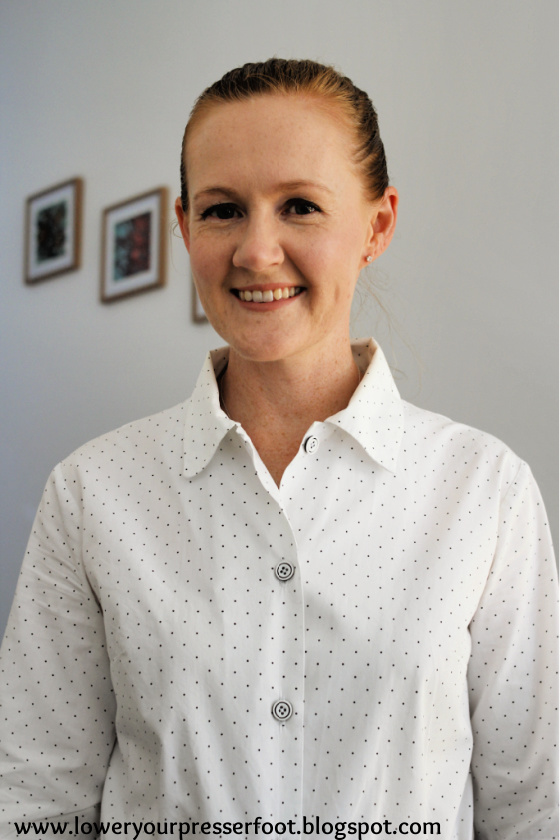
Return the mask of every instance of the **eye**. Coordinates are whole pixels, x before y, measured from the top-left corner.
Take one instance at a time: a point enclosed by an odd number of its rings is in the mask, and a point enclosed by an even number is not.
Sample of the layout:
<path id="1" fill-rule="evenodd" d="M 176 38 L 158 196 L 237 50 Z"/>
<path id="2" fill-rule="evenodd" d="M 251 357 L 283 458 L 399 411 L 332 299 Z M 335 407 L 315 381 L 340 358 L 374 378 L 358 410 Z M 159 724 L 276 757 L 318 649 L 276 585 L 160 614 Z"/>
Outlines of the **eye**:
<path id="1" fill-rule="evenodd" d="M 301 198 L 297 198 L 291 199 L 286 204 L 289 215 L 309 215 L 317 212 L 321 212 L 320 208 L 312 202 Z"/>
<path id="2" fill-rule="evenodd" d="M 205 210 L 201 214 L 201 219 L 205 220 L 210 217 L 222 220 L 229 220 L 233 218 L 238 211 L 235 205 L 230 203 L 222 203 L 213 205 Z"/>

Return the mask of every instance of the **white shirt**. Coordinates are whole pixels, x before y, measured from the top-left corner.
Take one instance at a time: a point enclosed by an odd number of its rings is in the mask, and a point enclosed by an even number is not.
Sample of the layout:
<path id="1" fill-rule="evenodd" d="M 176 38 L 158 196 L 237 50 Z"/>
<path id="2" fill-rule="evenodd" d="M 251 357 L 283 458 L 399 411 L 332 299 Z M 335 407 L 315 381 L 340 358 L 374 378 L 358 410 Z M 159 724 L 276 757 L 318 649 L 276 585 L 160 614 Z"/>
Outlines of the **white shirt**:
<path id="1" fill-rule="evenodd" d="M 98 804 L 104 822 L 242 821 L 255 820 L 311 822 L 364 821 L 390 829 L 438 821 L 441 838 L 463 840 L 477 838 L 555 838 L 554 762 L 555 758 L 555 565 L 541 497 L 527 466 L 496 438 L 401 401 L 381 350 L 371 340 L 354 344 L 354 355 L 365 375 L 345 411 L 312 425 L 277 488 L 244 430 L 220 409 L 216 377 L 227 362 L 227 348 L 209 354 L 191 398 L 177 407 L 129 425 L 85 445 L 52 472 L 35 522 L 1 653 L 3 820 L 92 819 Z"/>

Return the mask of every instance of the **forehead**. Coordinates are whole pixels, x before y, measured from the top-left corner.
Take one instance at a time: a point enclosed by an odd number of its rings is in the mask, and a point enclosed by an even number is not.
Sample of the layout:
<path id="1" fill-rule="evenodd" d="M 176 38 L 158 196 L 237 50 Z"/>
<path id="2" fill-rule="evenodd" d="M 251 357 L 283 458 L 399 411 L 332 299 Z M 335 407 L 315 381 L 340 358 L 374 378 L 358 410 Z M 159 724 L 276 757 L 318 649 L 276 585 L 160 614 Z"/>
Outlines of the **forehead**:
<path id="1" fill-rule="evenodd" d="M 286 180 L 326 177 L 331 181 L 345 173 L 355 175 L 351 157 L 352 135 L 335 106 L 308 95 L 260 95 L 240 102 L 221 103 L 214 105 L 193 124 L 186 146 L 186 164 L 190 192 L 194 185 L 193 181 L 212 179 L 225 174 L 238 177 L 254 177 L 259 173 Z"/>

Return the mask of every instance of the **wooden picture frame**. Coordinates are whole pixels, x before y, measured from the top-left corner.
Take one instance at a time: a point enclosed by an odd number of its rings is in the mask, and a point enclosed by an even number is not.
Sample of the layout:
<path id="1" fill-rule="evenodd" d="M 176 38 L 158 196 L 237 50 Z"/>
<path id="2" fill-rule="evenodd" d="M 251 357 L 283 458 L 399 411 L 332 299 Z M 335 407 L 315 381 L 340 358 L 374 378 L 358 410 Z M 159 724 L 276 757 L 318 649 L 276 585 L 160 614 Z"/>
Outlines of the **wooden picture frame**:
<path id="1" fill-rule="evenodd" d="M 107 303 L 165 285 L 165 239 L 168 191 L 164 186 L 106 208 L 103 212 L 102 233 L 101 301 Z"/>
<path id="2" fill-rule="evenodd" d="M 26 202 L 25 259 L 25 283 L 32 284 L 79 269 L 81 256 L 81 241 L 83 182 L 81 178 L 74 178 L 46 189 L 29 197 Z"/>

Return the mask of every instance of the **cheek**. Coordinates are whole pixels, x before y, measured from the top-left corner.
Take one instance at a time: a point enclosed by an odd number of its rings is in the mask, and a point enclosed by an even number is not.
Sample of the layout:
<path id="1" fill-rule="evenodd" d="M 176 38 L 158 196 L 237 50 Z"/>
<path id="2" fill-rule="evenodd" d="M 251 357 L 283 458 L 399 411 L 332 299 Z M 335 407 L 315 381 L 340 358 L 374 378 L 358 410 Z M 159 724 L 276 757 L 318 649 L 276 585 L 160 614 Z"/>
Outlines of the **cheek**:
<path id="1" fill-rule="evenodd" d="M 359 228 L 351 223 L 340 227 L 324 243 L 324 249 L 320 256 L 320 260 L 322 268 L 322 276 L 329 276 L 336 290 L 337 299 L 352 297 L 361 267 L 361 260 L 363 256 L 363 237 L 358 234 Z"/>
<path id="2" fill-rule="evenodd" d="M 223 267 L 223 261 L 218 250 L 209 243 L 199 240 L 191 241 L 190 258 L 191 270 L 200 287 L 208 287 L 212 281 L 220 278 L 220 268 Z"/>

